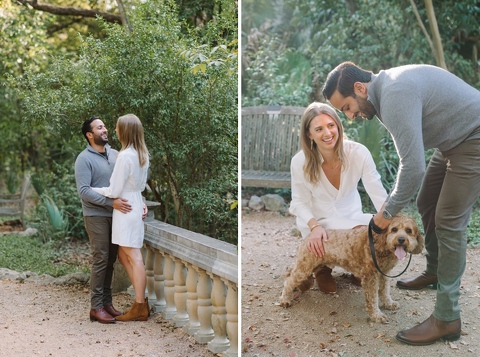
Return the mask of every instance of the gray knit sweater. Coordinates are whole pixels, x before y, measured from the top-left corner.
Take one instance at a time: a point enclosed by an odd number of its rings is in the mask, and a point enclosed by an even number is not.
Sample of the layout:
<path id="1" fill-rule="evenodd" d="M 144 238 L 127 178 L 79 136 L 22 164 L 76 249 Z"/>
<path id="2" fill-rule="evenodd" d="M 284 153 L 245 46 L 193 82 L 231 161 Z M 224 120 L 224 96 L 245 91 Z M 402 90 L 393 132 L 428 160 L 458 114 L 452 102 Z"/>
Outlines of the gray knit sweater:
<path id="1" fill-rule="evenodd" d="M 108 198 L 93 191 L 90 187 L 108 187 L 110 183 L 110 179 L 115 163 L 118 152 L 106 144 L 105 148 L 108 159 L 104 156 L 88 145 L 86 149 L 79 154 L 75 163 L 75 174 L 77 190 L 82 202 L 83 216 L 98 216 L 111 217 L 113 209 L 113 198 Z"/>
<path id="2" fill-rule="evenodd" d="M 428 65 L 408 65 L 385 70 L 373 76 L 368 88 L 368 100 L 377 108 L 377 116 L 391 134 L 395 143 L 400 160 L 400 164 L 394 188 L 390 194 L 386 208 L 390 213 L 394 215 L 407 205 L 418 189 L 425 173 L 425 160 L 424 149 L 436 148 L 443 151 L 451 149 L 465 141 L 480 137 L 480 92 L 459 78 L 447 71 L 437 67 Z"/>

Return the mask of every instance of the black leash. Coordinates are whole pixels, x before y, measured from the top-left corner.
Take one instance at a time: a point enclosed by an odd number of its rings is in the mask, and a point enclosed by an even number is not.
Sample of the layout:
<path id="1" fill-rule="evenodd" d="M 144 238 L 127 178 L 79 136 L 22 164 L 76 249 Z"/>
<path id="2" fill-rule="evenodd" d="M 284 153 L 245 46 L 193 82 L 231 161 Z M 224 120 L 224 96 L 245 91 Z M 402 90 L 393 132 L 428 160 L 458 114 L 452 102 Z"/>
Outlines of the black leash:
<path id="1" fill-rule="evenodd" d="M 383 275 L 389 278 L 395 278 L 401 276 L 406 271 L 410 264 L 412 256 L 410 252 L 410 257 L 407 265 L 403 271 L 399 274 L 394 276 L 389 276 L 382 272 L 377 262 L 375 254 L 373 237 L 372 230 L 376 233 L 379 234 L 383 233 L 385 231 L 379 227 L 375 224 L 372 217 L 368 226 L 368 232 L 369 244 L 372 257 L 374 263 L 377 270 Z"/>

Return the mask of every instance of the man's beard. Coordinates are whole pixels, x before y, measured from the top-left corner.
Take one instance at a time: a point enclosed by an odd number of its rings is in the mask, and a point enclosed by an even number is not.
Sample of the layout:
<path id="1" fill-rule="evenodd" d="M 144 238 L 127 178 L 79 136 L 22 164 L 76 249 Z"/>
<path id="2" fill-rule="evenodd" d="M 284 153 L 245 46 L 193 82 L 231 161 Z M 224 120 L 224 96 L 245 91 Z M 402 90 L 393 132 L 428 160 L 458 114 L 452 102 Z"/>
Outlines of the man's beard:
<path id="1" fill-rule="evenodd" d="M 359 111 L 363 113 L 368 121 L 375 117 L 377 113 L 375 108 L 368 100 L 358 97 L 356 97 L 357 103 L 359 107 Z"/>
<path id="2" fill-rule="evenodd" d="M 108 143 L 108 137 L 105 139 L 101 137 L 103 136 L 98 136 L 94 135 L 94 143 L 97 145 L 103 146 Z"/>

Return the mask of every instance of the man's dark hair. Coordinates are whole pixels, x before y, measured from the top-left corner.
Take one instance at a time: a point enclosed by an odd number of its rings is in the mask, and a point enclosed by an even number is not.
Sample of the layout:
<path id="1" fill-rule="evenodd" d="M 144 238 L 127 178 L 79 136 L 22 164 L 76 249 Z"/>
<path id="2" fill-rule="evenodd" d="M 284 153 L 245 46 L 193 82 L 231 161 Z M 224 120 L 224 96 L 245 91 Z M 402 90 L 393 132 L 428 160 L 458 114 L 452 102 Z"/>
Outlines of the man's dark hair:
<path id="1" fill-rule="evenodd" d="M 328 101 L 336 90 L 345 98 L 349 96 L 355 97 L 354 90 L 354 83 L 357 82 L 367 83 L 371 81 L 371 76 L 373 72 L 364 70 L 356 65 L 352 62 L 343 62 L 328 74 L 327 78 L 322 90 L 323 95 Z"/>
<path id="2" fill-rule="evenodd" d="M 86 134 L 89 132 L 92 132 L 92 129 L 91 124 L 94 120 L 99 119 L 101 119 L 97 116 L 93 116 L 84 121 L 82 127 L 82 132 L 88 143 L 89 143 L 89 141 Z"/>

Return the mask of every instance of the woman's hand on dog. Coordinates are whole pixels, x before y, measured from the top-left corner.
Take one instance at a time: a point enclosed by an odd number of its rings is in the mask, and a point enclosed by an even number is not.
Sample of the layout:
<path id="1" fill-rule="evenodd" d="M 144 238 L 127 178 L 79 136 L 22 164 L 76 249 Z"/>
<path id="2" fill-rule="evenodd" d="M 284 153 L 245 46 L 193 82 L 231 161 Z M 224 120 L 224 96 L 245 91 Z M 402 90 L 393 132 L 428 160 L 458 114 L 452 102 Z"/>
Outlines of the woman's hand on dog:
<path id="1" fill-rule="evenodd" d="M 312 230 L 310 234 L 307 238 L 307 244 L 308 248 L 317 258 L 325 255 L 325 250 L 323 245 L 323 241 L 327 241 L 328 239 L 327 234 L 324 228 L 320 226 L 317 226 Z"/>

